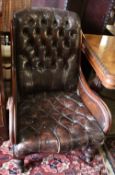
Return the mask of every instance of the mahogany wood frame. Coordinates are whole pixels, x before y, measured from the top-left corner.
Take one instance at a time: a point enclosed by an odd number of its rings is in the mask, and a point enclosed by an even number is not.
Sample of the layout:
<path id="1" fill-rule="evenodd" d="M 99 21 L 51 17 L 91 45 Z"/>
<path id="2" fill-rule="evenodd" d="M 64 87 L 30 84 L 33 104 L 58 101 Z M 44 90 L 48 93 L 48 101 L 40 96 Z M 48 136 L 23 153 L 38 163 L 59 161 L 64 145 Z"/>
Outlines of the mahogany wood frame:
<path id="1" fill-rule="evenodd" d="M 91 112 L 98 122 L 102 129 L 105 134 L 109 131 L 110 128 L 112 123 L 112 119 L 111 114 L 108 107 L 107 106 L 101 98 L 95 93 L 93 92 L 95 91 L 91 90 L 86 81 L 82 71 L 82 69 L 80 66 L 80 70 L 79 85 L 79 92 L 82 99 L 85 105 L 86 105 L 90 112 Z"/>

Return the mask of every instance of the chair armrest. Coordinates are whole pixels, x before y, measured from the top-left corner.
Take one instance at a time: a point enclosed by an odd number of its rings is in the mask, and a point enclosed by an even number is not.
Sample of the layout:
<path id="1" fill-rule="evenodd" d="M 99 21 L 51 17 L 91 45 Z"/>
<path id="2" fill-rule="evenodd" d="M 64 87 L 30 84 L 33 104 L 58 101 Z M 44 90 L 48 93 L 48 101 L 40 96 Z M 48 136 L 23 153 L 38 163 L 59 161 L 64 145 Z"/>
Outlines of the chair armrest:
<path id="1" fill-rule="evenodd" d="M 7 108 L 9 111 L 9 138 L 11 143 L 14 144 L 16 143 L 16 113 L 14 101 L 13 97 L 9 97 L 7 103 Z"/>
<path id="2" fill-rule="evenodd" d="M 111 114 L 109 109 L 102 99 L 92 90 L 91 90 L 86 81 L 81 68 L 80 66 L 80 70 L 79 85 L 79 92 L 82 99 L 84 103 L 96 119 L 101 127 L 104 133 L 107 133 L 109 131 L 112 121 L 112 119 Z"/>

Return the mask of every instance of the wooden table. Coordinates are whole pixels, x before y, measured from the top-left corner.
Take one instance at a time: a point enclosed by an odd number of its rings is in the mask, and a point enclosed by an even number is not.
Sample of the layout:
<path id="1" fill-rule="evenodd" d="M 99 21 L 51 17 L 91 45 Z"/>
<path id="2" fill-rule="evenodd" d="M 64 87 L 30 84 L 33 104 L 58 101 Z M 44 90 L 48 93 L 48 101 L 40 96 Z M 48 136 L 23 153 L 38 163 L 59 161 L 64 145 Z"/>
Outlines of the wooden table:
<path id="1" fill-rule="evenodd" d="M 109 89 L 115 89 L 115 38 L 114 36 L 96 35 L 94 35 L 88 34 L 84 36 L 83 41 L 83 48 L 86 53 L 88 60 L 92 66 L 95 71 L 98 78 L 100 79 L 103 86 Z"/>

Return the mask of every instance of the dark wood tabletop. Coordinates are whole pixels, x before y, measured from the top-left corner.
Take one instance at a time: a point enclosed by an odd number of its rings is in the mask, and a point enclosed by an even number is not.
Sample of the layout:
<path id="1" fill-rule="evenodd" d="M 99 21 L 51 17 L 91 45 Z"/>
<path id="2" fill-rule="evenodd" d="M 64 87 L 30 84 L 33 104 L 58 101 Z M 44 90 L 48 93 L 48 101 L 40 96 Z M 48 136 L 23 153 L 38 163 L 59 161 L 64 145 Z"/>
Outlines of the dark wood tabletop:
<path id="1" fill-rule="evenodd" d="M 83 39 L 84 41 L 84 49 L 86 53 L 88 59 L 90 63 L 94 69 L 97 75 L 101 81 L 104 87 L 108 88 L 109 89 L 115 89 L 115 38 L 114 36 L 98 35 L 86 34 Z"/>

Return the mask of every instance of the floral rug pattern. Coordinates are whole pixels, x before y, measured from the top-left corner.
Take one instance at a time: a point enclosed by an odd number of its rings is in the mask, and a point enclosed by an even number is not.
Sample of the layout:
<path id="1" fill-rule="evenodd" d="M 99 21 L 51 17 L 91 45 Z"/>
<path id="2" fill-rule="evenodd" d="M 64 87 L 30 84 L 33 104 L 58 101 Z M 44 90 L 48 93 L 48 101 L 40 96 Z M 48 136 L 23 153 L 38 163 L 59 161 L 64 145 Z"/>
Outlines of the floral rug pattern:
<path id="1" fill-rule="evenodd" d="M 79 151 L 71 151 L 70 153 L 66 154 L 52 154 L 45 156 L 44 157 L 39 163 L 38 158 L 40 158 L 40 154 L 33 154 L 26 157 L 24 162 L 26 167 L 26 169 L 24 173 L 21 173 L 20 168 L 19 170 L 13 158 L 12 159 L 12 154 L 9 148 L 9 141 L 5 141 L 0 148 L 0 175 L 109 175 L 108 171 L 104 163 L 102 155 L 98 153 L 95 157 L 93 161 L 89 164 L 85 163 L 80 157 L 81 157 L 81 152 Z"/>

